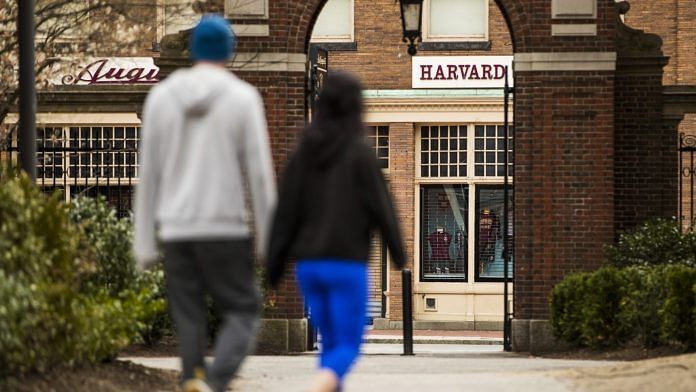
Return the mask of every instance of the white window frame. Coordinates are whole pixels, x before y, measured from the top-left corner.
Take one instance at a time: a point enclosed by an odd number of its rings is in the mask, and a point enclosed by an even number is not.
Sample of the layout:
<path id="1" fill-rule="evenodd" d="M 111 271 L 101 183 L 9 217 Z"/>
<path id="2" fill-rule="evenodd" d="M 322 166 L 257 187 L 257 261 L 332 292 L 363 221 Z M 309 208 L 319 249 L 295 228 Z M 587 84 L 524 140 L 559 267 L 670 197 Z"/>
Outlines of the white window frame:
<path id="1" fill-rule="evenodd" d="M 460 42 L 483 41 L 488 41 L 490 32 L 489 20 L 490 6 L 490 0 L 479 0 L 485 3 L 484 11 L 485 19 L 484 25 L 485 27 L 484 35 L 435 35 L 431 36 L 429 33 L 430 27 L 430 10 L 431 0 L 425 0 L 423 7 L 422 36 L 422 42 Z"/>
<path id="2" fill-rule="evenodd" d="M 309 41 L 312 43 L 332 43 L 355 42 L 355 0 L 350 0 L 350 35 L 322 36 L 316 36 L 315 37 L 313 33 Z"/>
<path id="3" fill-rule="evenodd" d="M 77 185 L 126 185 L 129 181 L 128 177 L 121 177 L 114 175 L 114 170 L 126 170 L 129 164 L 134 168 L 134 174 L 130 179 L 130 183 L 136 184 L 139 179 L 140 169 L 140 159 L 137 150 L 133 155 L 134 162 L 125 162 L 121 164 L 114 161 L 107 163 L 102 162 L 94 164 L 91 160 L 93 154 L 101 154 L 101 159 L 107 154 L 123 154 L 115 151 L 93 152 L 85 151 L 81 153 L 89 156 L 89 163 L 83 164 L 80 160 L 82 155 L 75 157 L 71 156 L 69 151 L 61 153 L 62 164 L 54 167 L 59 168 L 68 174 L 55 178 L 55 185 L 69 186 L 77 182 Z M 45 123 L 47 124 L 38 123 L 36 128 L 45 128 L 60 129 L 60 135 L 58 142 L 65 148 L 76 147 L 73 143 L 83 140 L 80 135 L 77 140 L 71 139 L 70 132 L 72 128 L 89 128 L 90 132 L 95 128 L 101 128 L 102 132 L 104 128 L 124 128 L 124 137 L 108 139 L 101 137 L 99 141 L 123 141 L 125 150 L 126 141 L 133 140 L 135 145 L 134 149 L 137 149 L 141 139 L 142 124 L 132 123 L 97 123 L 73 124 L 67 123 L 55 124 Z M 95 167 L 103 169 L 110 168 L 112 175 L 108 176 L 98 175 L 91 175 L 92 171 Z M 45 171 L 43 176 L 39 177 L 39 181 L 43 180 L 47 183 L 54 184 L 52 176 L 46 176 Z M 127 135 L 127 128 L 135 128 L 135 137 L 130 139 Z M 84 167 L 88 167 L 91 174 L 85 177 L 81 174 Z M 44 139 L 37 136 L 37 143 L 42 144 Z M 77 168 L 77 172 L 73 176 L 70 169 Z M 37 166 L 43 166 L 40 162 Z"/>
<path id="4" fill-rule="evenodd" d="M 504 176 L 475 176 L 475 125 L 490 125 L 501 126 L 501 122 L 483 122 L 441 122 L 415 123 L 416 138 L 415 159 L 415 172 L 414 183 L 415 189 L 414 206 L 415 210 L 414 229 L 415 236 L 414 247 L 414 266 L 418 284 L 425 285 L 448 283 L 463 284 L 462 280 L 453 280 L 449 282 L 445 280 L 439 280 L 421 279 L 422 257 L 423 247 L 429 245 L 421 243 L 421 208 L 420 189 L 422 185 L 468 185 L 468 224 L 469 230 L 467 234 L 468 247 L 467 270 L 464 284 L 473 285 L 499 284 L 498 280 L 477 276 L 475 267 L 476 259 L 476 217 L 477 190 L 479 186 L 494 185 L 504 185 Z M 421 126 L 439 126 L 441 125 L 454 126 L 452 125 L 465 126 L 467 131 L 467 176 L 428 177 L 421 176 L 421 143 L 422 137 Z M 510 185 L 514 187 L 514 178 L 511 172 L 509 180 Z"/>
<path id="5" fill-rule="evenodd" d="M 388 153 L 387 160 L 387 167 L 381 169 L 384 175 L 388 175 L 390 171 L 391 163 L 391 148 L 390 127 L 388 123 L 367 123 L 366 127 L 370 128 L 374 128 L 378 132 L 374 138 L 369 135 L 370 134 L 366 135 L 367 142 L 370 147 L 375 149 L 376 156 L 379 161 L 379 158 L 377 154 L 380 147 L 384 149 L 384 146 L 379 146 L 379 141 L 378 128 L 383 127 L 387 128 L 387 133 L 386 137 L 387 141 L 387 144 L 386 148 Z M 372 140 L 369 139 L 374 139 L 374 144 L 371 144 Z"/>

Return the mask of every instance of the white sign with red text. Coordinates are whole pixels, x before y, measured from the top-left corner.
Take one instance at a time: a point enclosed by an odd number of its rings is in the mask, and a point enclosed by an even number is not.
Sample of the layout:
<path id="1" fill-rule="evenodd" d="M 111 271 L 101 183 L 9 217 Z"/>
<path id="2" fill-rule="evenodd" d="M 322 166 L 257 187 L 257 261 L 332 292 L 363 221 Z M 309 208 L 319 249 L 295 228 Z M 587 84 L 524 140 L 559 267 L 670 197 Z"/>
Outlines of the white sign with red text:
<path id="1" fill-rule="evenodd" d="M 463 88 L 503 88 L 506 68 L 509 76 L 509 85 L 513 86 L 512 56 L 414 56 L 412 60 L 412 88 L 446 88 L 450 89 Z"/>
<path id="2" fill-rule="evenodd" d="M 108 84 L 153 84 L 159 82 L 159 69 L 154 63 L 153 59 L 148 57 L 112 57 L 108 58 L 100 58 L 85 62 L 70 73 L 63 75 L 60 79 L 60 84 L 67 85 L 85 85 Z"/>

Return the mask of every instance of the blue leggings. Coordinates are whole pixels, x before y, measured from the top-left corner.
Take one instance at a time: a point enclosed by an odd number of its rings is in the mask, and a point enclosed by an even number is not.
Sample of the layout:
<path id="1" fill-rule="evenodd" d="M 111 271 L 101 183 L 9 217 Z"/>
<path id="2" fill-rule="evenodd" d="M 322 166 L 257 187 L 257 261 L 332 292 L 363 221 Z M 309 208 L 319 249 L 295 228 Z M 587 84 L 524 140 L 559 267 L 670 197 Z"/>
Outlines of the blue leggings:
<path id="1" fill-rule="evenodd" d="M 320 260 L 300 260 L 297 264 L 297 277 L 302 291 L 310 307 L 311 318 L 321 334 L 322 340 L 322 350 L 320 360 L 320 367 L 331 369 L 341 381 L 359 355 L 365 323 L 367 292 L 367 272 L 365 263 L 354 261 L 343 261 L 332 259 L 322 259 Z"/>

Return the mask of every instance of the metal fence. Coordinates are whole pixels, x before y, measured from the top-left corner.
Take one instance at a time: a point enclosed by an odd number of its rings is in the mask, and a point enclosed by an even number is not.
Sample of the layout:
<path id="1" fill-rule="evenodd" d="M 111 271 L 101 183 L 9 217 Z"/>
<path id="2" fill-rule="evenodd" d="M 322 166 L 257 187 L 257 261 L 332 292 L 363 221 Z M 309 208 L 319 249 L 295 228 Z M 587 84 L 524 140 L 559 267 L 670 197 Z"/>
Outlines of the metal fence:
<path id="1" fill-rule="evenodd" d="M 124 217 L 130 215 L 134 186 L 137 182 L 139 165 L 137 151 L 140 132 L 140 126 L 124 126 L 120 125 L 108 126 L 54 126 L 37 128 L 37 183 L 46 193 L 61 192 L 67 200 L 80 195 L 95 197 L 100 195 L 105 197 L 108 202 L 115 207 L 119 216 Z M 19 154 L 17 140 L 16 127 L 5 128 L 0 138 L 0 164 L 6 167 L 17 167 Z"/>
<path id="2" fill-rule="evenodd" d="M 679 216 L 684 230 L 694 230 L 696 227 L 696 216 L 694 206 L 696 199 L 696 167 L 695 163 L 696 145 L 696 135 L 687 135 L 683 133 L 680 136 L 679 159 L 680 168 L 679 179 L 679 193 L 680 197 L 679 206 Z"/>

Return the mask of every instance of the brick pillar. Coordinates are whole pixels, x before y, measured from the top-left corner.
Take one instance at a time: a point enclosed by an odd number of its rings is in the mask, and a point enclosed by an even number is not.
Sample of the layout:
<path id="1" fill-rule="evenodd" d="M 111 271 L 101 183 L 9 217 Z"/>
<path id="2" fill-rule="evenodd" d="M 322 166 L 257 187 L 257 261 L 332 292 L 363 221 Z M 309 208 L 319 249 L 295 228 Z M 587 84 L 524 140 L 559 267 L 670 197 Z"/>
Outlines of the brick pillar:
<path id="1" fill-rule="evenodd" d="M 658 36 L 631 29 L 621 25 L 617 33 L 617 60 L 615 102 L 616 113 L 615 130 L 615 177 L 616 181 L 615 218 L 617 232 L 629 229 L 651 218 L 658 217 L 668 218 L 676 215 L 678 195 L 674 172 L 678 171 L 678 160 L 676 152 L 678 141 L 676 128 L 662 125 L 663 97 L 663 68 L 669 60 L 662 54 L 662 40 Z"/>
<path id="2" fill-rule="evenodd" d="M 571 272 L 596 269 L 604 258 L 603 246 L 613 241 L 614 219 L 614 107 L 614 71 L 533 71 L 516 73 L 515 116 L 515 218 L 514 314 L 516 319 L 549 319 L 548 296 L 554 284 Z"/>
<path id="3" fill-rule="evenodd" d="M 406 249 L 406 268 L 414 269 L 414 230 L 415 208 L 414 204 L 415 192 L 414 186 L 415 164 L 415 138 L 414 125 L 410 123 L 392 123 L 389 128 L 390 142 L 390 187 L 399 219 Z M 387 318 L 393 320 L 402 320 L 402 272 L 392 269 L 389 274 L 389 286 Z"/>

